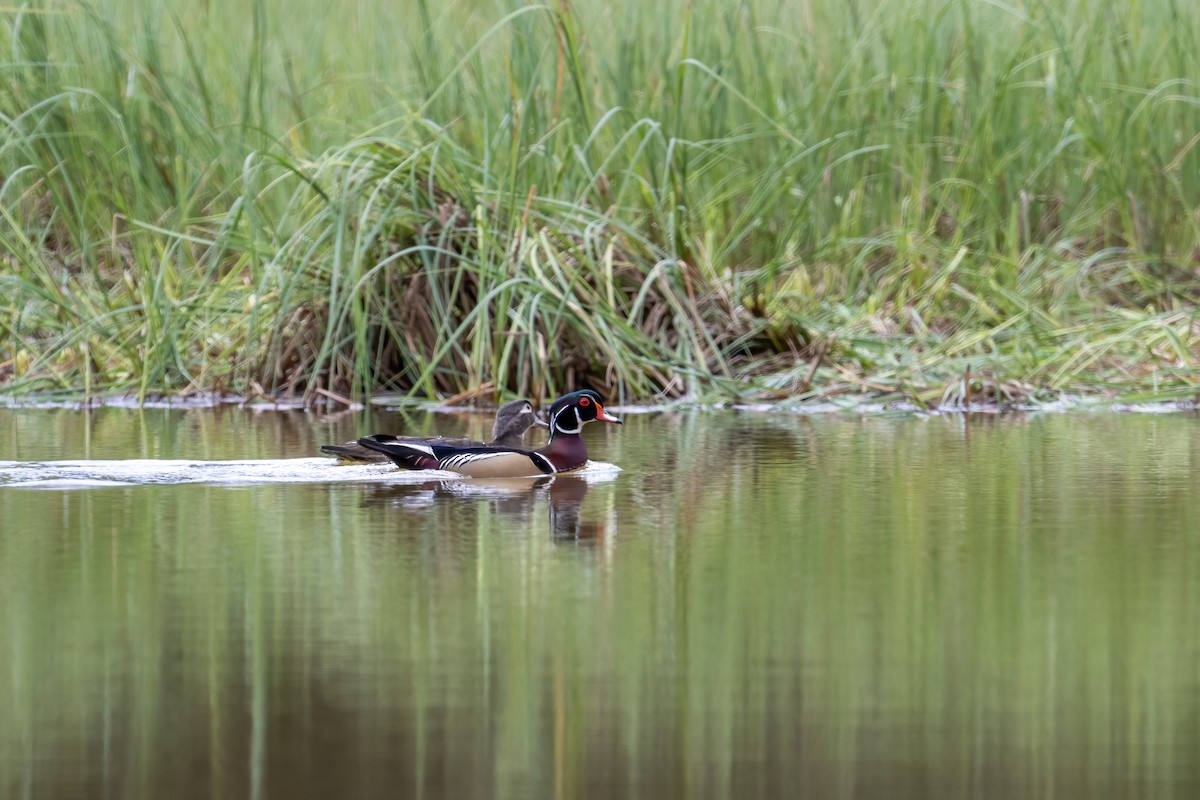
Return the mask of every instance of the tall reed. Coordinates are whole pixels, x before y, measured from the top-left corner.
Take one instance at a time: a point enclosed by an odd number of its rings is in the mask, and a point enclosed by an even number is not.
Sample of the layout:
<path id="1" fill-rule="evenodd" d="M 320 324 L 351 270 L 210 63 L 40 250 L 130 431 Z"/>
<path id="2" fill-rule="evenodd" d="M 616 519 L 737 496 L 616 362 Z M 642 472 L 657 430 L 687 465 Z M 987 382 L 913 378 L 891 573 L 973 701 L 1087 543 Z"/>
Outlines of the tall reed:
<path id="1" fill-rule="evenodd" d="M 626 399 L 660 396 L 800 398 L 863 393 L 931 402 L 1081 391 L 1182 398 L 1196 393 L 1198 256 L 1200 240 L 1200 92 L 1197 88 L 1200 9 L 1174 0 L 1146 0 L 1120 12 L 1099 0 L 1011 5 L 942 0 L 851 2 L 783 0 L 575 3 L 353 3 L 116 0 L 103 6 L 41 0 L 0 12 L 8 54 L 0 64 L 0 384 L 6 392 L 197 391 L 360 397 L 383 388 L 431 398 L 491 386 L 496 393 L 546 396 L 586 382 Z"/>

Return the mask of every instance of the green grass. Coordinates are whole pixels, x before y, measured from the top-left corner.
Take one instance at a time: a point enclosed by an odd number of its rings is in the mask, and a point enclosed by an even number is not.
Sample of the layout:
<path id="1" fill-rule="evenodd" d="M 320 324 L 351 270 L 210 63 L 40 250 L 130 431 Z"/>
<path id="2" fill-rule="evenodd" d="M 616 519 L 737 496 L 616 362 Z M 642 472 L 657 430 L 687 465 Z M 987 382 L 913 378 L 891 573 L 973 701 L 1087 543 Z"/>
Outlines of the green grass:
<path id="1" fill-rule="evenodd" d="M 430 397 L 473 391 L 546 397 L 586 382 L 621 398 L 819 398 L 851 393 L 928 403 L 972 399 L 1048 397 L 1067 392 L 1183 399 L 1196 396 L 1200 353 L 1200 86 L 1200 7 L 1175 0 L 1144 0 L 1119 10 L 1100 0 L 1021 3 L 776 0 L 600 3 L 359 3 L 115 0 L 95 8 L 69 0 L 0 7 L 0 343 L 0 389 L 11 394 L 222 391 L 315 398 L 390 390 Z"/>

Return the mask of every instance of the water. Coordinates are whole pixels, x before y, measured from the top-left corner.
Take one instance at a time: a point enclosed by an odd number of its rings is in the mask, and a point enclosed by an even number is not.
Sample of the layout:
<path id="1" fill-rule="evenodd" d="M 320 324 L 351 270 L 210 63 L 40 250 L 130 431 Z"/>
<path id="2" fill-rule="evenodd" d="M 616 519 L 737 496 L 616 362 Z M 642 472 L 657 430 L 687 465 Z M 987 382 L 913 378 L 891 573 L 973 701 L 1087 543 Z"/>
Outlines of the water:
<path id="1" fill-rule="evenodd" d="M 1091 414 L 961 418 L 797 416 L 722 413 L 630 415 L 624 428 L 588 427 L 593 459 L 621 466 L 579 478 L 483 485 L 313 460 L 318 445 L 358 433 L 355 419 L 231 410 L 175 412 L 106 409 L 88 414 L 66 410 L 0 410 L 0 461 L 0 517 L 0 798 L 475 797 L 1195 797 L 1200 789 L 1200 422 L 1195 415 Z M 379 416 L 370 427 L 480 435 L 486 418 Z M 162 465 L 96 463 L 134 458 L 175 460 Z M 73 461 L 31 469 L 29 461 Z"/>

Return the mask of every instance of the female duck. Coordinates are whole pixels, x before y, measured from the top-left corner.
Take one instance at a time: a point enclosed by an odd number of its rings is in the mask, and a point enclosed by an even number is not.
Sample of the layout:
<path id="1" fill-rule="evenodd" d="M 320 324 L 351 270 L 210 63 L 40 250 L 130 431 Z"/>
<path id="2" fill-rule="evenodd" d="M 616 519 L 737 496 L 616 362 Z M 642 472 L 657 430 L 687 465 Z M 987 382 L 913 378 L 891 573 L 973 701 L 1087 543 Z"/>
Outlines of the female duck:
<path id="1" fill-rule="evenodd" d="M 479 445 L 450 445 L 437 443 L 403 442 L 384 436 L 370 436 L 358 440 L 358 444 L 385 455 L 399 466 L 408 469 L 439 469 L 479 478 L 526 477 L 570 471 L 583 467 L 588 461 L 587 448 L 580 435 L 584 425 L 593 421 L 621 424 L 621 419 L 604 412 L 599 394 L 591 390 L 582 390 L 562 396 L 552 405 L 549 414 L 550 439 L 545 447 L 531 451 L 517 448 Z"/>

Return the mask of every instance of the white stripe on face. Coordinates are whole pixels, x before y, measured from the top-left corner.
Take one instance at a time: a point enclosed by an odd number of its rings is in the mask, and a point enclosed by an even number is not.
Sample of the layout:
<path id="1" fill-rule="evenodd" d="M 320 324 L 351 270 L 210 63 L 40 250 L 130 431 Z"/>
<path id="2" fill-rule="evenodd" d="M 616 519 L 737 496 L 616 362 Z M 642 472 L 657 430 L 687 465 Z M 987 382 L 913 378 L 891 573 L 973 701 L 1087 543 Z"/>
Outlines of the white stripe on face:
<path id="1" fill-rule="evenodd" d="M 578 434 L 581 430 L 583 424 L 577 408 L 573 405 L 560 409 L 555 415 L 551 422 L 553 428 L 552 432 L 559 432 L 565 434 Z M 576 426 L 573 428 L 566 428 L 560 420 L 567 410 L 573 410 L 575 413 Z"/>

